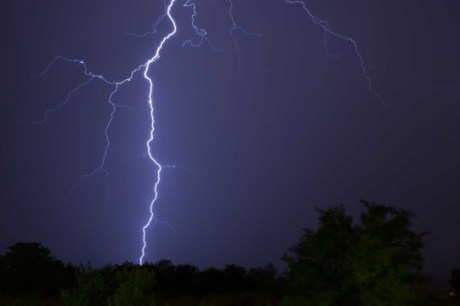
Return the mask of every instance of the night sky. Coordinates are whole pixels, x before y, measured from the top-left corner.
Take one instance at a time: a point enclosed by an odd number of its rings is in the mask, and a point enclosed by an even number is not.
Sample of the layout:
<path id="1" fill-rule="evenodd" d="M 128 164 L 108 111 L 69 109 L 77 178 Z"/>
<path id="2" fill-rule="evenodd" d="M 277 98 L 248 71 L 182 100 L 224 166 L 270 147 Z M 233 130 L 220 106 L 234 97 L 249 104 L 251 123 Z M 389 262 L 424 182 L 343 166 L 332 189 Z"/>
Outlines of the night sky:
<path id="1" fill-rule="evenodd" d="M 271 262 L 282 268 L 280 257 L 301 237 L 303 227 L 316 227 L 318 216 L 314 209 L 342 204 L 356 216 L 362 209 L 360 199 L 412 209 L 417 213 L 413 228 L 433 232 L 426 240 L 425 265 L 429 273 L 447 274 L 449 268 L 460 264 L 460 2 L 453 0 L 349 0 L 307 1 L 313 14 L 328 21 L 331 29 L 356 40 L 375 90 L 384 100 L 383 104 L 370 90 L 352 43 L 329 36 L 325 45 L 324 33 L 299 6 L 279 0 L 234 0 L 233 15 L 238 26 L 261 35 L 246 35 L 240 28 L 234 29 L 238 50 L 229 31 L 231 25 L 228 0 L 197 0 L 196 25 L 205 29 L 216 52 L 205 42 L 199 49 L 182 45 L 187 38 L 200 42 L 191 24 L 192 8 L 183 6 L 185 0 L 177 0 L 172 12 L 179 32 L 163 47 L 160 60 L 151 66 L 150 75 L 154 80 L 155 138 L 151 148 L 160 164 L 177 166 L 164 168 L 154 215 L 160 220 L 148 231 L 147 261 L 169 258 L 175 263 L 190 263 L 203 267 L 234 263 L 250 267 Z M 104 130 L 112 110 L 107 102 L 112 87 L 96 80 L 71 97 L 68 104 L 39 125 L 25 124 L 45 119 L 45 110 L 57 106 L 75 86 L 86 80 L 82 66 L 60 61 L 42 77 L 30 77 L 41 72 L 56 55 L 85 60 L 89 70 L 112 80 L 123 80 L 133 69 L 150 58 L 159 42 L 172 28 L 167 17 L 159 24 L 157 33 L 140 38 L 127 33 L 146 33 L 166 8 L 162 0 L 46 0 L 6 0 L 0 2 L 0 22 L 2 27 L 0 113 L 0 251 L 17 241 L 41 241 L 57 258 L 75 263 L 90 261 L 97 265 L 138 260 L 142 244 L 142 227 L 147 220 L 156 170 L 145 152 L 149 132 L 148 85 L 139 73 L 114 96 L 114 102 L 125 107 L 118 108 L 108 132 L 111 144 L 105 167 L 110 196 L 108 200 L 103 171 L 75 186 L 81 177 L 97 168 L 104 152 Z"/>

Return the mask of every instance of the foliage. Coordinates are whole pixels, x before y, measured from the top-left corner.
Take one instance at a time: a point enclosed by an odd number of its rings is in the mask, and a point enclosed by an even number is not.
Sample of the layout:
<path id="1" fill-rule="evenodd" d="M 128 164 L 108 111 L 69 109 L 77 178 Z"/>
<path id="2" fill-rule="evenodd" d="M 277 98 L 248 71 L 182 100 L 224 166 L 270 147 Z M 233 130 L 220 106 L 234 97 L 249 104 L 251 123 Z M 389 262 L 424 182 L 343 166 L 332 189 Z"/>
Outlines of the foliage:
<path id="1" fill-rule="evenodd" d="M 281 280 L 277 278 L 277 273 L 275 268 L 273 264 L 266 264 L 266 265 L 249 269 L 247 276 L 247 280 L 249 289 L 255 291 L 259 291 L 272 292 L 276 290 L 283 285 Z"/>
<path id="2" fill-rule="evenodd" d="M 106 266 L 100 270 L 95 270 L 89 265 L 81 269 L 77 275 L 77 287 L 71 290 L 66 290 L 62 292 L 61 299 L 65 305 L 77 306 L 84 305 L 108 305 L 112 306 L 131 305 L 155 305 L 152 289 L 154 282 L 154 271 L 146 267 L 134 266 L 130 264 L 125 264 L 121 266 Z"/>
<path id="3" fill-rule="evenodd" d="M 153 290 L 164 296 L 174 297 L 186 295 L 194 295 L 232 293 L 252 291 L 261 292 L 278 292 L 280 287 L 282 287 L 282 282 L 277 278 L 277 274 L 274 266 L 269 264 L 264 266 L 254 268 L 247 270 L 243 267 L 234 264 L 226 265 L 223 269 L 209 268 L 200 271 L 197 267 L 188 264 L 174 265 L 168 260 L 162 260 L 151 266 L 155 270 L 156 284 Z"/>
<path id="4" fill-rule="evenodd" d="M 93 269 L 89 263 L 85 266 L 80 268 L 76 273 L 77 286 L 74 288 L 62 291 L 61 295 L 61 299 L 65 305 L 70 305 L 75 306 L 96 304 L 103 305 L 108 298 L 112 293 L 111 288 L 113 287 L 114 283 L 112 276 L 113 266 L 107 266 L 102 269 L 98 270 Z"/>
<path id="5" fill-rule="evenodd" d="M 417 291 L 425 281 L 420 272 L 423 260 L 420 252 L 423 246 L 423 238 L 427 233 L 416 233 L 411 230 L 411 219 L 414 215 L 411 211 L 362 201 L 367 211 L 361 215 L 360 224 L 354 224 L 352 217 L 346 214 L 343 207 L 335 207 L 325 210 L 318 210 L 320 214 L 320 224 L 317 230 L 306 229 L 300 242 L 290 249 L 290 253 L 284 257 L 289 269 L 288 274 L 291 296 L 285 299 L 285 305 L 303 304 L 319 306 L 338 305 L 352 305 L 381 306 L 388 305 L 399 306 L 408 305 L 415 301 Z"/>
<path id="6" fill-rule="evenodd" d="M 126 266 L 116 273 L 118 285 L 109 303 L 114 306 L 133 305 L 154 305 L 153 293 L 152 293 L 151 289 L 154 283 L 154 271 L 150 269 L 141 267 L 135 267 Z"/>
<path id="7" fill-rule="evenodd" d="M 66 266 L 61 262 L 52 257 L 49 249 L 43 247 L 38 243 L 19 243 L 10 247 L 7 255 L 0 255 L 0 305 L 55 305 L 106 305 L 110 306 L 127 305 L 154 305 L 156 301 L 161 304 L 180 305 L 270 305 L 281 297 L 285 282 L 279 278 L 273 264 L 248 269 L 234 264 L 230 264 L 221 269 L 209 268 L 202 270 L 195 266 L 188 264 L 174 265 L 170 260 L 161 260 L 154 264 L 147 263 L 141 266 L 128 263 L 117 265 L 107 265 L 101 268 L 94 268 L 89 264 L 80 267 Z"/>
<path id="8" fill-rule="evenodd" d="M 1 294 L 5 296 L 37 297 L 42 296 L 52 296 L 58 293 L 61 288 L 66 288 L 72 286 L 74 282 L 74 270 L 70 265 L 65 266 L 64 263 L 54 258 L 49 249 L 44 247 L 39 243 L 23 243 L 21 242 L 8 247 L 7 253 L 0 258 L 0 286 Z"/>
<path id="9" fill-rule="evenodd" d="M 193 265 L 186 264 L 174 265 L 170 260 L 162 260 L 154 264 L 146 264 L 139 266 L 126 263 L 120 266 L 106 266 L 100 269 L 94 269 L 89 265 L 80 268 L 77 273 L 77 285 L 74 289 L 62 291 L 61 299 L 64 304 L 73 306 L 86 305 L 108 305 L 112 306 L 125 305 L 154 305 L 156 301 L 160 304 L 175 305 L 270 305 L 272 299 L 278 299 L 280 283 L 277 278 L 275 269 L 272 264 L 254 268 L 248 271 L 244 268 L 236 265 L 227 265 L 223 269 L 209 268 L 202 271 Z"/>

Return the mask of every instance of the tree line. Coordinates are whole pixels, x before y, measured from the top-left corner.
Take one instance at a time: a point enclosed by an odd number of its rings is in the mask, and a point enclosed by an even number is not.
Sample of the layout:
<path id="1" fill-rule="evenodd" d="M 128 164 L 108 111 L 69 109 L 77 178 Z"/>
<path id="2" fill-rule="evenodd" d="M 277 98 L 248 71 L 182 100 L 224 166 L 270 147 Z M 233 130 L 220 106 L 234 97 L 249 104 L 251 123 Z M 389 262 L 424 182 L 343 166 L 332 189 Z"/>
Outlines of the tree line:
<path id="1" fill-rule="evenodd" d="M 272 295 L 285 285 L 285 280 L 277 274 L 275 267 L 271 264 L 249 269 L 234 264 L 230 264 L 221 269 L 213 268 L 200 269 L 192 264 L 183 264 L 175 265 L 169 260 L 161 260 L 156 263 L 146 263 L 141 266 L 128 262 L 115 265 L 107 265 L 101 268 L 94 268 L 89 264 L 77 266 L 66 264 L 52 256 L 50 250 L 39 243 L 24 243 L 20 242 L 9 247 L 7 253 L 0 257 L 0 294 L 5 297 L 21 297 L 36 298 L 57 297 L 66 305 L 154 305 L 156 296 L 166 300 L 186 296 L 218 295 L 222 294 L 246 292 L 268 293 Z"/>
<path id="2" fill-rule="evenodd" d="M 413 211 L 362 201 L 365 209 L 356 223 L 341 205 L 324 210 L 319 209 L 319 226 L 315 229 L 306 228 L 299 242 L 284 254 L 283 259 L 287 264 L 287 270 L 279 275 L 272 264 L 249 269 L 231 263 L 222 269 L 212 268 L 201 269 L 189 264 L 174 265 L 170 260 L 161 260 L 156 263 L 147 263 L 141 266 L 127 262 L 116 265 L 108 265 L 97 269 L 88 264 L 77 266 L 66 264 L 52 256 L 50 250 L 39 243 L 17 243 L 9 247 L 4 255 L 0 255 L 0 295 L 9 301 L 24 298 L 34 299 L 52 298 L 59 305 L 176 305 L 170 301 L 183 300 L 178 305 L 303 305 L 326 306 L 332 305 L 377 306 L 390 305 L 395 306 L 418 305 L 428 279 L 422 273 L 423 258 L 421 252 L 427 232 L 416 232 L 412 230 Z M 451 274 L 452 292 L 460 292 L 460 269 L 452 269 Z"/>

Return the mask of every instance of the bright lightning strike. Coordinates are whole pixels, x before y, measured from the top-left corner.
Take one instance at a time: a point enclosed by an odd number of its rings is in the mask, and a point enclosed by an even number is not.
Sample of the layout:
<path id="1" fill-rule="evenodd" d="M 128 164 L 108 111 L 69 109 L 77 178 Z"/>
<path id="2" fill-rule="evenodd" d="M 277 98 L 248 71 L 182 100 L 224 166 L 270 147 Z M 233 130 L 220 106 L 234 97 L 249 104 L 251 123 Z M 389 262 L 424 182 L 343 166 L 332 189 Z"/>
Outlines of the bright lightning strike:
<path id="1" fill-rule="evenodd" d="M 106 140 L 102 157 L 99 166 L 89 173 L 82 176 L 72 190 L 73 191 L 78 188 L 83 181 L 94 176 L 98 173 L 103 173 L 107 190 L 107 200 L 108 202 L 110 192 L 107 180 L 109 173 L 105 168 L 107 158 L 110 148 L 109 130 L 112 124 L 117 109 L 125 106 L 116 104 L 113 99 L 121 86 L 131 81 L 138 72 L 142 72 L 143 77 L 149 83 L 148 102 L 150 112 L 150 128 L 149 137 L 146 142 L 147 151 L 148 157 L 157 168 L 155 181 L 153 191 L 153 198 L 150 202 L 149 207 L 149 217 L 142 229 L 142 243 L 141 254 L 138 261 L 141 266 L 144 262 L 145 252 L 147 245 L 147 240 L 146 238 L 148 229 L 155 218 L 153 210 L 154 205 L 158 198 L 158 189 L 161 179 L 162 165 L 154 158 L 151 148 L 152 143 L 154 139 L 155 125 L 155 121 L 153 99 L 153 81 L 149 75 L 150 67 L 160 58 L 160 54 L 166 42 L 176 34 L 177 28 L 175 20 L 172 16 L 171 12 L 176 0 L 171 0 L 167 6 L 165 15 L 160 16 L 153 28 L 154 32 L 161 21 L 167 17 L 171 23 L 173 28 L 168 34 L 164 36 L 158 45 L 152 57 L 142 64 L 130 72 L 129 77 L 119 81 L 113 81 L 109 80 L 102 75 L 91 72 L 84 61 L 79 59 L 72 59 L 61 56 L 57 56 L 49 64 L 42 73 L 35 76 L 42 77 L 56 64 L 61 61 L 77 64 L 82 66 L 87 79 L 68 92 L 65 100 L 53 108 L 46 109 L 44 119 L 28 124 L 35 125 L 45 123 L 49 118 L 50 115 L 58 111 L 69 103 L 74 95 L 85 86 L 89 85 L 92 81 L 99 80 L 105 84 L 114 87 L 110 93 L 107 103 L 111 106 L 111 110 L 108 121 L 104 130 Z M 138 35 L 137 36 L 142 37 L 145 35 Z"/>
<path id="2" fill-rule="evenodd" d="M 147 233 L 150 226 L 155 219 L 154 212 L 154 207 L 159 195 L 158 188 L 161 181 L 161 174 L 163 169 L 178 169 L 191 172 L 187 169 L 176 165 L 161 165 L 152 153 L 151 147 L 154 140 L 155 124 L 155 117 L 153 99 L 153 81 L 149 74 L 151 65 L 160 59 L 160 54 L 167 41 L 171 39 L 177 33 L 177 25 L 171 13 L 173 7 L 178 0 L 169 0 L 169 4 L 165 4 L 165 13 L 160 16 L 152 27 L 152 31 L 141 34 L 129 34 L 141 38 L 157 33 L 157 27 L 167 18 L 172 26 L 172 30 L 162 38 L 151 58 L 130 72 L 128 77 L 120 81 L 112 81 L 102 75 L 91 72 L 83 60 L 56 56 L 42 72 L 35 77 L 43 77 L 57 62 L 66 62 L 82 67 L 86 79 L 68 92 L 64 100 L 56 106 L 46 110 L 42 119 L 28 124 L 35 125 L 45 123 L 51 115 L 70 103 L 73 96 L 78 93 L 81 89 L 95 81 L 100 81 L 113 88 L 106 100 L 111 109 L 104 131 L 105 139 L 104 149 L 99 165 L 90 172 L 81 177 L 71 191 L 71 193 L 79 187 L 83 181 L 102 173 L 104 177 L 108 202 L 109 202 L 110 192 L 108 181 L 109 171 L 105 168 L 111 145 L 109 131 L 117 111 L 121 108 L 130 108 L 125 105 L 121 105 L 114 102 L 114 98 L 120 87 L 133 80 L 136 74 L 140 72 L 149 85 L 148 100 L 150 119 L 150 127 L 149 136 L 145 143 L 148 157 L 156 168 L 156 178 L 152 192 L 152 199 L 149 204 L 149 218 L 142 228 L 142 246 L 140 256 L 138 260 L 141 266 L 144 262 L 147 245 Z M 303 0 L 283 0 L 286 4 L 300 5 L 314 24 L 320 27 L 324 33 L 324 42 L 328 55 L 327 44 L 328 35 L 350 43 L 353 47 L 355 55 L 358 57 L 363 77 L 367 80 L 369 91 L 387 108 L 385 101 L 373 88 L 372 79 L 368 73 L 369 69 L 366 65 L 357 43 L 354 39 L 334 31 L 329 26 L 328 22 L 315 16 Z M 224 51 L 215 48 L 209 38 L 206 30 L 197 25 L 196 20 L 198 13 L 195 0 L 183 0 L 183 6 L 192 9 L 191 25 L 197 37 L 183 41 L 183 46 L 200 47 L 205 43 L 214 51 Z M 246 35 L 261 37 L 259 33 L 249 32 L 237 24 L 233 12 L 234 7 L 233 0 L 228 0 L 228 17 L 230 21 L 228 32 L 232 40 L 237 57 L 238 70 L 241 71 L 242 56 L 236 33 L 240 32 Z"/>
<path id="3" fill-rule="evenodd" d="M 156 201 L 158 197 L 158 186 L 160 182 L 161 178 L 161 172 L 162 168 L 159 162 L 154 158 L 152 154 L 150 145 L 154 139 L 154 111 L 152 93 L 153 95 L 153 81 L 148 75 L 149 70 L 151 64 L 157 61 L 160 57 L 160 53 L 166 41 L 170 39 L 177 32 L 177 27 L 174 19 L 171 14 L 172 7 L 177 0 L 171 0 L 167 8 L 167 12 L 166 13 L 169 19 L 173 26 L 173 30 L 163 38 L 156 50 L 154 56 L 147 61 L 145 65 L 144 74 L 143 72 L 144 77 L 149 83 L 149 97 L 148 101 L 150 108 L 151 124 L 150 137 L 146 144 L 149 157 L 153 163 L 157 166 L 157 179 L 154 185 L 154 196 L 150 204 L 149 209 L 150 216 L 146 224 L 142 227 L 143 234 L 142 238 L 143 242 L 141 253 L 139 260 L 139 264 L 142 266 L 145 255 L 145 250 L 147 245 L 146 238 L 146 233 L 148 228 L 153 220 L 154 216 L 153 208 Z"/>

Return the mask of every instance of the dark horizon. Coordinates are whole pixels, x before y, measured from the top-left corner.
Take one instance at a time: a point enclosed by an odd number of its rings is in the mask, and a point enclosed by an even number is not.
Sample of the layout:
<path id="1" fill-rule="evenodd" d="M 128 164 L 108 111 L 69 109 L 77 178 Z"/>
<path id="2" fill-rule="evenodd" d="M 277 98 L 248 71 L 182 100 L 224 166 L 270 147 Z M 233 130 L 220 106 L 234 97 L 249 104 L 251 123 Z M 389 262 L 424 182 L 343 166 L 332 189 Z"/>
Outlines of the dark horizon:
<path id="1" fill-rule="evenodd" d="M 160 58 L 149 71 L 154 84 L 155 138 L 150 147 L 163 168 L 155 214 L 159 221 L 147 231 L 146 261 L 155 262 L 164 257 L 178 263 L 220 267 L 229 263 L 250 267 L 271 263 L 282 269 L 281 256 L 301 237 L 303 228 L 317 226 L 315 207 L 324 208 L 341 204 L 356 217 L 361 211 L 360 198 L 415 211 L 414 230 L 432 232 L 426 239 L 425 269 L 428 274 L 448 276 L 449 269 L 460 265 L 460 200 L 460 19 L 460 4 L 448 0 L 396 1 L 370 0 L 307 2 L 312 13 L 329 23 L 331 31 L 353 39 L 359 47 L 359 55 L 350 41 L 328 34 L 326 47 L 324 32 L 299 6 L 280 0 L 233 1 L 234 30 L 229 13 L 231 1 L 196 1 L 196 27 L 206 29 L 210 43 L 195 48 L 184 41 L 200 42 L 192 26 L 193 7 L 179 0 L 172 10 L 178 31 L 165 45 Z M 47 121 L 33 126 L 22 123 L 44 120 L 46 112 L 63 102 L 70 91 L 86 80 L 82 66 L 59 60 L 43 77 L 30 77 L 44 70 L 56 55 L 85 60 L 88 70 L 112 80 L 124 80 L 130 72 L 150 58 L 159 42 L 172 28 L 166 17 L 158 26 L 158 33 L 139 38 L 127 33 L 146 33 L 164 11 L 163 1 L 141 1 L 135 4 L 125 0 L 103 2 L 50 0 L 45 5 L 29 0 L 19 0 L 0 3 L 0 22 L 7 33 L 2 50 L 0 134 L 3 145 L 0 154 L 0 252 L 17 241 L 41 241 L 59 259 L 76 264 L 92 260 L 97 267 L 109 263 L 138 262 L 142 246 L 142 227 L 146 222 L 155 179 L 155 167 L 148 158 L 145 145 L 149 135 L 148 85 L 139 74 L 113 97 L 118 106 L 108 133 L 111 143 L 103 169 L 74 188 L 81 177 L 97 169 L 104 153 L 106 127 L 112 108 L 107 102 L 113 88 L 97 79 L 71 96 L 68 105 L 50 115 Z M 368 68 L 363 76 L 359 56 Z"/>

